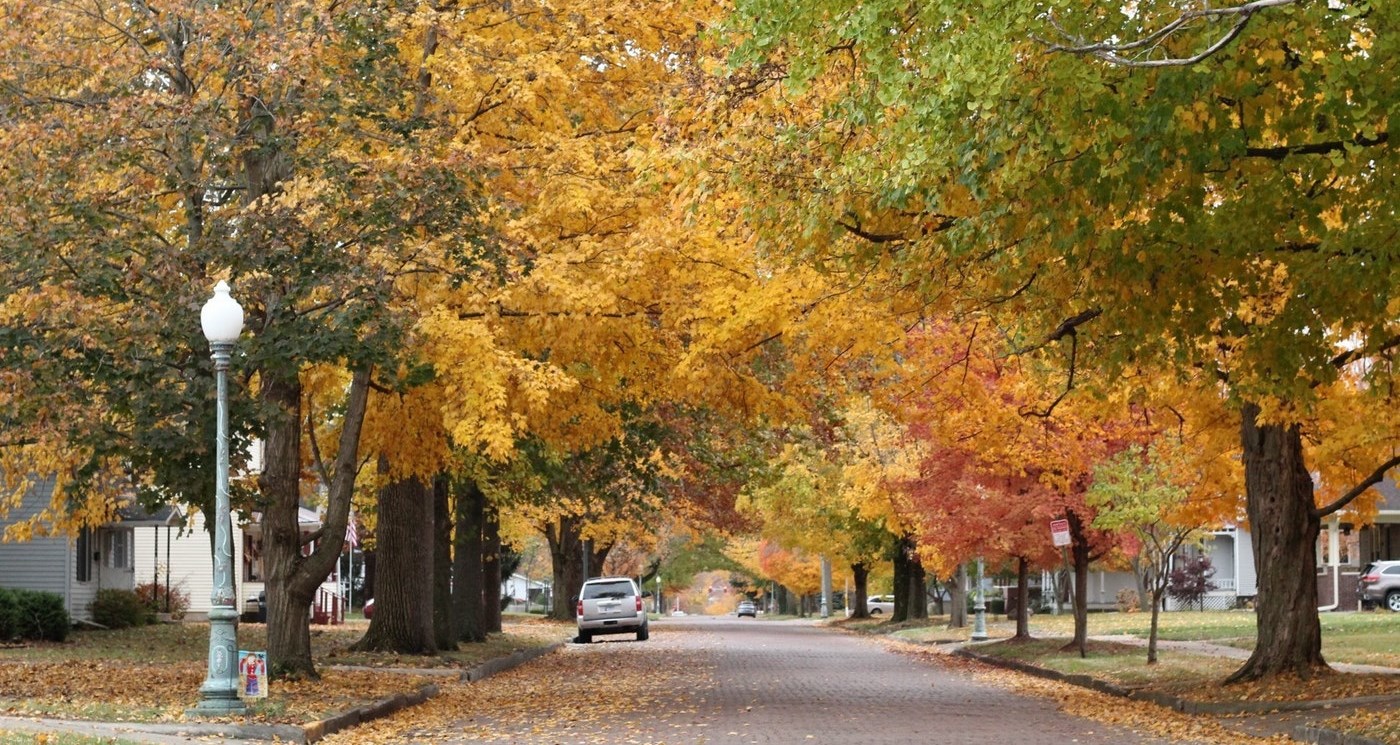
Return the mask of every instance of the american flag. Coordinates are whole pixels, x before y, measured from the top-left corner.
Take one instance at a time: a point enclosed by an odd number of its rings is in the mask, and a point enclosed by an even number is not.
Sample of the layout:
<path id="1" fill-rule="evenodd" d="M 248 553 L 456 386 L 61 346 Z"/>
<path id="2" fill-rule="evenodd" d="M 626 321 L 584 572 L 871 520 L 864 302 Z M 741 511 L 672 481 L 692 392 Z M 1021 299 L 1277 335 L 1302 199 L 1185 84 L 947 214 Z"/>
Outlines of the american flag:
<path id="1" fill-rule="evenodd" d="M 354 513 L 351 513 L 348 520 L 345 539 L 352 548 L 358 546 L 358 535 Z"/>

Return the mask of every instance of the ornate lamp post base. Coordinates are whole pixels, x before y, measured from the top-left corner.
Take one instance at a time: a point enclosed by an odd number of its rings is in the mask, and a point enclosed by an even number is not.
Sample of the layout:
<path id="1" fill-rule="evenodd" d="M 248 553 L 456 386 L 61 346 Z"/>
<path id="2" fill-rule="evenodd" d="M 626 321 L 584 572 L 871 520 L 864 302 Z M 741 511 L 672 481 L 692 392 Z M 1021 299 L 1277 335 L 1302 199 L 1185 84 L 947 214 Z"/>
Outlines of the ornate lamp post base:
<path id="1" fill-rule="evenodd" d="M 230 607 L 218 606 L 210 609 L 210 654 L 207 678 L 200 687 L 201 699 L 196 706 L 186 711 L 188 717 L 210 717 L 246 714 L 247 708 L 238 694 L 236 624 L 238 613 Z"/>

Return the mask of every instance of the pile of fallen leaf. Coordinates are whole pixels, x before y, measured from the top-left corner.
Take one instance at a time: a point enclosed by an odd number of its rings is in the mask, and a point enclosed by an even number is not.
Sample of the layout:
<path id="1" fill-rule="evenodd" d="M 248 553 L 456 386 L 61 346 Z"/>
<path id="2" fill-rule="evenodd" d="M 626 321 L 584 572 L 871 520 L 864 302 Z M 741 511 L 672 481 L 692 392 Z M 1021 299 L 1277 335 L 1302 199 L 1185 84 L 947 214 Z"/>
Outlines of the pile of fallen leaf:
<path id="1" fill-rule="evenodd" d="M 0 663 L 0 712 L 33 716 L 45 715 L 118 721 L 178 721 L 184 718 L 184 711 L 197 703 L 206 667 L 198 663 L 153 664 L 101 661 Z M 321 680 L 273 681 L 268 698 L 250 703 L 250 712 L 244 719 L 273 723 L 305 723 L 354 707 L 413 690 L 433 680 L 425 676 L 367 671 L 323 669 Z"/>
<path id="2" fill-rule="evenodd" d="M 1279 676 L 1265 681 L 1244 682 L 1227 685 L 1202 685 L 1172 692 L 1195 701 L 1212 702 L 1285 702 L 1343 700 L 1357 697 L 1400 695 L 1400 676 L 1379 674 L 1364 674 L 1332 672 L 1305 679 L 1292 675 Z"/>
<path id="3" fill-rule="evenodd" d="M 1322 722 L 1321 726 L 1350 734 L 1369 738 L 1386 743 L 1400 743 L 1400 708 L 1376 709 L 1363 710 Z"/>

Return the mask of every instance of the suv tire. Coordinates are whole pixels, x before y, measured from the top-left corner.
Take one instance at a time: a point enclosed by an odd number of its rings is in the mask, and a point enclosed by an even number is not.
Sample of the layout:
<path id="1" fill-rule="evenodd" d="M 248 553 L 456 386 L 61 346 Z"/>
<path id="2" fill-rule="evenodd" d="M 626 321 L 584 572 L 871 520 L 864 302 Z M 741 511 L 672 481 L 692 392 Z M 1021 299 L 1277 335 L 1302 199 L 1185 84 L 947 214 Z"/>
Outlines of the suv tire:
<path id="1" fill-rule="evenodd" d="M 640 642 L 641 641 L 647 641 L 649 638 L 649 629 L 647 626 L 643 626 L 636 634 L 636 640 Z"/>
<path id="2" fill-rule="evenodd" d="M 882 615 L 882 610 L 879 608 L 874 608 L 869 611 L 869 615 L 873 616 L 877 616 Z"/>
<path id="3" fill-rule="evenodd" d="M 1386 594 L 1385 602 L 1388 609 L 1393 612 L 1400 612 L 1400 590 L 1393 590 Z"/>
<path id="4" fill-rule="evenodd" d="M 592 637 L 592 633 L 584 631 L 580 631 L 577 638 L 577 642 L 581 644 L 587 644 L 591 643 Z"/>

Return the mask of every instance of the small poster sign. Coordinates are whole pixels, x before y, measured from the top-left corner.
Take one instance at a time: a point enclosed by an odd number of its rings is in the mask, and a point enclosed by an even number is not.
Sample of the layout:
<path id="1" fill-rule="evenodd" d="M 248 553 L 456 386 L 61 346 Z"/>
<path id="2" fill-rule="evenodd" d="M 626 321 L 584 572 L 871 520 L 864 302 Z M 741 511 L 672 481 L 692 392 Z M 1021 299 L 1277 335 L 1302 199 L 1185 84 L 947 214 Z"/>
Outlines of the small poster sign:
<path id="1" fill-rule="evenodd" d="M 268 689 L 266 651 L 248 651 L 240 650 L 238 667 L 239 677 L 239 695 L 244 698 L 266 698 Z"/>
<path id="2" fill-rule="evenodd" d="M 1053 545 L 1057 547 L 1067 546 L 1071 544 L 1071 538 L 1068 520 L 1063 519 L 1051 520 L 1050 526 L 1052 537 Z"/>

